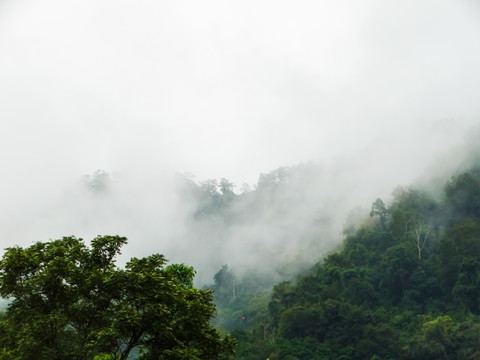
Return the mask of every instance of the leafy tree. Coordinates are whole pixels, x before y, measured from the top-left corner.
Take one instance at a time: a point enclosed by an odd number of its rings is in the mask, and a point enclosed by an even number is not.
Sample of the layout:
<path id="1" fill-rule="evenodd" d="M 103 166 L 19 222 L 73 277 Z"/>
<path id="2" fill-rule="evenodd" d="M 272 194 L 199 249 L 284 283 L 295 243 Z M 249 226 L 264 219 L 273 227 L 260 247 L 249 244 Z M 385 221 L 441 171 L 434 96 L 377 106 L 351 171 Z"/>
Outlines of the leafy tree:
<path id="1" fill-rule="evenodd" d="M 480 236 L 480 221 L 468 218 L 462 222 L 454 225 L 447 229 L 440 243 L 439 254 L 441 261 L 440 273 L 442 285 L 446 293 L 450 293 L 458 279 L 461 265 L 465 258 L 472 258 L 480 262 L 480 243 L 478 240 Z"/>
<path id="2" fill-rule="evenodd" d="M 193 267 L 182 264 L 171 264 L 165 268 L 166 272 L 170 273 L 173 277 L 180 281 L 181 284 L 187 289 L 193 288 L 193 282 L 196 272 Z"/>
<path id="3" fill-rule="evenodd" d="M 436 215 L 438 205 L 426 192 L 410 187 L 403 187 L 399 186 L 393 192 L 393 201 L 389 208 L 389 212 L 391 213 L 392 221 L 391 227 L 393 232 L 397 235 L 401 234 L 405 229 L 408 222 L 417 221 L 422 221 L 427 222 L 432 217 Z"/>
<path id="4" fill-rule="evenodd" d="M 431 232 L 431 227 L 422 219 L 410 219 L 406 224 L 408 234 L 411 240 L 418 252 L 418 260 L 422 259 L 422 251 L 427 243 Z"/>
<path id="5" fill-rule="evenodd" d="M 325 323 L 323 311 L 322 307 L 316 306 L 317 307 L 311 306 L 307 307 L 301 306 L 295 306 L 289 308 L 282 313 L 279 324 L 279 330 L 281 335 L 286 338 L 312 337 L 321 340 L 324 336 Z"/>
<path id="6" fill-rule="evenodd" d="M 236 297 L 236 288 L 235 277 L 233 273 L 229 268 L 228 265 L 223 265 L 222 267 L 214 276 L 215 283 L 213 287 L 216 301 L 222 303 L 228 302 L 230 300 Z"/>
<path id="7" fill-rule="evenodd" d="M 44 243 L 39 242 L 28 248 L 13 247 L 7 249 L 0 263 L 0 296 L 12 299 L 4 318 L 0 320 L 2 359 L 86 359 L 95 357 L 125 360 L 133 350 L 140 350 L 139 359 L 225 359 L 234 352 L 234 343 L 228 336 L 223 339 L 209 323 L 215 310 L 211 291 L 194 289 L 191 285 L 194 273 L 193 268 L 183 265 L 173 265 L 165 268 L 166 260 L 162 255 L 156 254 L 141 259 L 132 258 L 123 270 L 115 267 L 115 258 L 128 239 L 117 236 L 98 236 L 88 248 L 81 239 L 69 237 Z"/>
<path id="8" fill-rule="evenodd" d="M 418 338 L 414 345 L 414 353 L 415 359 L 450 359 L 452 354 L 455 352 L 454 335 L 454 325 L 450 316 L 446 315 L 442 316 L 439 316 L 434 319 L 424 322 Z"/>
<path id="9" fill-rule="evenodd" d="M 452 177 L 445 187 L 446 204 L 449 211 L 449 215 L 452 222 L 456 222 L 469 217 L 472 218 L 480 218 L 480 179 L 469 173 L 464 173 L 464 174 Z"/>
<path id="10" fill-rule="evenodd" d="M 474 314 L 480 314 L 480 262 L 472 257 L 465 257 L 460 265 L 458 279 L 454 286 L 452 293 L 457 302 Z"/>
<path id="11" fill-rule="evenodd" d="M 466 319 L 459 324 L 456 330 L 454 339 L 455 343 L 460 344 L 457 357 L 459 359 L 465 359 L 480 360 L 480 343 L 478 340 L 478 334 L 480 331 L 480 320 L 478 316 L 468 315 Z"/>
<path id="12" fill-rule="evenodd" d="M 386 229 L 390 216 L 390 213 L 385 204 L 379 197 L 372 205 L 370 213 L 371 218 L 372 217 L 377 216 L 379 219 L 380 225 L 382 229 Z"/>

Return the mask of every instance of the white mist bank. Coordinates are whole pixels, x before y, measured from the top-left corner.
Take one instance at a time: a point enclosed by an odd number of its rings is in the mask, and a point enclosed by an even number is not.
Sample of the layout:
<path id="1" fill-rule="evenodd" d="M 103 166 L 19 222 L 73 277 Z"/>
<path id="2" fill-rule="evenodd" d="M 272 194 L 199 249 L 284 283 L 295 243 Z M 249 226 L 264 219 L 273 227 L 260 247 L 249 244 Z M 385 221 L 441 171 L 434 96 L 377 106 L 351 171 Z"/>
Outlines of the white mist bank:
<path id="1" fill-rule="evenodd" d="M 450 172 L 465 165 L 479 149 L 474 147 L 477 130 L 470 132 L 471 142 L 464 136 L 452 136 L 452 131 L 436 133 L 409 135 L 409 139 L 424 146 L 411 146 L 401 153 L 397 148 L 401 143 L 379 141 L 363 151 L 329 164 L 309 163 L 282 168 L 263 175 L 252 191 L 234 195 L 234 201 L 219 205 L 199 214 L 206 205 L 206 196 L 188 190 L 182 178 L 151 168 L 104 174 L 103 183 L 86 186 L 85 179 L 78 177 L 76 181 L 65 182 L 65 178 L 56 179 L 54 174 L 40 182 L 21 180 L 13 190 L 3 189 L 3 195 L 9 205 L 1 207 L 0 242 L 3 248 L 14 245 L 27 246 L 34 242 L 74 235 L 89 241 L 97 235 L 118 234 L 129 238 L 129 243 L 124 249 L 120 264 L 134 256 L 139 257 L 161 252 L 172 262 L 182 262 L 194 266 L 198 272 L 197 283 L 208 283 L 224 263 L 238 273 L 251 269 L 285 276 L 318 260 L 341 243 L 343 226 L 350 211 L 359 206 L 367 210 L 377 197 L 388 199 L 396 185 L 408 185 L 419 179 L 450 176 Z M 200 190 L 200 181 L 192 184 Z M 280 184 L 273 190 L 268 189 L 274 184 Z M 97 173 L 97 180 L 102 179 Z"/>
<path id="2" fill-rule="evenodd" d="M 418 177 L 429 177 L 462 162 L 463 150 L 458 150 L 465 134 L 480 123 L 480 59 L 480 7 L 473 1 L 456 2 L 441 0 L 386 2 L 382 0 L 306 1 L 227 2 L 218 0 L 161 2 L 133 1 L 2 0 L 0 4 L 0 247 L 24 245 L 72 234 L 88 241 L 98 234 L 119 234 L 130 238 L 122 259 L 162 252 L 172 261 L 189 263 L 198 269 L 200 282 L 208 282 L 223 263 L 238 271 L 254 265 L 268 271 L 291 271 L 276 268 L 285 261 L 295 266 L 321 257 L 341 240 L 342 225 L 349 211 L 358 206 L 368 208 L 374 199 L 387 197 L 396 185 L 408 184 Z M 193 173 L 200 181 L 225 178 L 235 183 L 237 194 L 245 182 L 254 188 L 260 173 L 269 173 L 282 166 L 297 168 L 299 174 L 272 196 L 245 195 L 231 210 L 235 222 L 220 216 L 198 218 L 199 199 L 180 195 L 174 173 Z M 83 187 L 81 177 L 99 169 L 109 172 L 114 178 L 107 194 L 93 194 Z"/>

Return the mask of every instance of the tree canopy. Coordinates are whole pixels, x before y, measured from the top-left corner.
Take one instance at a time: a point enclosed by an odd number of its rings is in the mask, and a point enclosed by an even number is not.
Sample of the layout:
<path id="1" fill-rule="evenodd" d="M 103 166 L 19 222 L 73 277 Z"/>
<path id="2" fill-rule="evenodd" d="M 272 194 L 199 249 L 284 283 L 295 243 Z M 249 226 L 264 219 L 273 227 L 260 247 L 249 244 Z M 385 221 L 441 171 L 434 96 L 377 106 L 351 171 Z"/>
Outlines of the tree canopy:
<path id="1" fill-rule="evenodd" d="M 377 199 L 372 203 L 370 215 L 361 224 L 346 231 L 343 246 L 323 259 L 305 273 L 267 289 L 262 297 L 253 291 L 246 295 L 241 289 L 247 289 L 244 278 L 236 277 L 237 296 L 226 301 L 219 295 L 217 302 L 219 313 L 225 317 L 217 321 L 225 326 L 238 341 L 238 359 L 302 360 L 347 359 L 351 360 L 436 359 L 460 360 L 469 359 L 480 359 L 478 336 L 480 325 L 480 190 L 480 172 L 474 168 L 445 182 L 442 194 L 433 193 L 419 187 L 399 187 L 394 190 L 390 202 Z M 247 314 L 248 321 L 240 323 L 227 318 Z M 225 273 L 226 265 L 216 275 Z M 214 289 L 218 282 L 216 277 Z"/>
<path id="2" fill-rule="evenodd" d="M 166 259 L 161 254 L 154 254 L 144 258 L 132 258 L 122 270 L 115 265 L 115 259 L 128 239 L 118 236 L 98 236 L 87 246 L 82 239 L 67 237 L 47 242 L 39 242 L 27 248 L 13 247 L 7 249 L 0 263 L 0 296 L 11 299 L 10 304 L 0 320 L 0 359 L 79 359 L 126 359 L 135 351 L 138 359 L 225 359 L 234 353 L 235 343 L 229 336 L 222 337 L 209 323 L 215 312 L 211 290 L 198 290 L 192 286 L 195 273 L 194 268 L 181 264 L 166 265 Z"/>

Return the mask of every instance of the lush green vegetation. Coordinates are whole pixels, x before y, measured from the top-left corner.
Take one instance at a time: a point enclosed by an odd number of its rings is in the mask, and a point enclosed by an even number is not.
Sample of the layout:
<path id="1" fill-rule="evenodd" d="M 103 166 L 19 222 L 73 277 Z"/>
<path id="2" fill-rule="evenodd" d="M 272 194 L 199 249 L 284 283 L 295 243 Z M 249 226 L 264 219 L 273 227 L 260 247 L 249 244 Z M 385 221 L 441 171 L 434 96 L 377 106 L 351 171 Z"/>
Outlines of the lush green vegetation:
<path id="1" fill-rule="evenodd" d="M 200 290 L 193 287 L 194 269 L 182 264 L 167 265 L 163 256 L 155 254 L 143 259 L 132 259 L 122 270 L 115 265 L 115 259 L 126 239 L 116 236 L 97 237 L 88 247 L 81 239 L 70 237 L 44 243 L 37 243 L 28 248 L 8 248 L 0 262 L 0 296 L 12 299 L 7 310 L 0 318 L 0 359 L 227 359 L 233 355 L 236 343 L 227 334 L 231 333 L 237 342 L 236 360 L 403 359 L 417 360 L 442 359 L 480 359 L 478 335 L 480 328 L 480 167 L 476 166 L 443 181 L 443 185 L 398 187 L 388 201 L 375 199 L 369 212 L 356 211 L 345 223 L 343 245 L 309 269 L 305 254 L 288 255 L 286 250 L 270 254 L 262 264 L 254 264 L 254 268 L 238 274 L 225 264 L 215 275 L 213 284 Z M 251 227 L 258 226 L 259 220 L 272 225 L 264 228 L 276 230 L 274 224 L 288 224 L 287 228 L 312 226 L 304 231 L 294 231 L 277 240 L 280 245 L 289 244 L 292 236 L 301 236 L 298 243 L 306 253 L 326 247 L 315 243 L 325 226 L 330 237 L 329 218 L 326 211 L 314 223 L 297 216 L 301 203 L 309 198 L 309 191 L 294 195 L 288 191 L 302 186 L 304 176 L 308 175 L 308 167 L 280 169 L 262 176 L 256 188 L 236 194 L 227 180 L 198 183 L 185 178 L 181 179 L 180 194 L 196 200 L 192 212 L 194 221 L 225 228 L 242 224 Z M 96 191 L 105 191 L 109 186 L 109 174 L 99 173 L 87 183 Z M 304 214 L 309 214 L 319 208 L 311 204 Z"/>
<path id="2" fill-rule="evenodd" d="M 227 359 L 234 351 L 235 343 L 228 335 L 222 339 L 219 334 L 209 323 L 215 311 L 211 291 L 193 288 L 194 268 L 181 264 L 165 265 L 167 260 L 161 255 L 155 254 L 145 258 L 132 258 L 123 269 L 115 267 L 115 258 L 127 239 L 119 236 L 100 236 L 93 240 L 88 248 L 81 239 L 70 237 L 43 243 L 39 242 L 28 248 L 14 247 L 7 249 L 0 263 L 0 296 L 13 299 L 0 320 L 0 359 L 28 360 L 33 359 L 64 360 L 107 359 L 124 360 L 134 353 L 136 359 Z"/>
<path id="3" fill-rule="evenodd" d="M 214 287 L 219 316 L 215 324 L 231 332 L 238 342 L 237 360 L 269 359 L 273 360 L 372 359 L 480 359 L 480 344 L 478 337 L 480 326 L 480 168 L 476 167 L 448 180 L 440 193 L 433 193 L 414 187 L 399 187 L 393 193 L 392 200 L 387 203 L 379 199 L 373 202 L 369 216 L 355 228 L 347 227 L 342 249 L 328 256 L 296 279 L 277 283 L 272 290 L 253 286 L 266 279 L 254 274 L 237 280 L 226 265 L 216 274 Z"/>

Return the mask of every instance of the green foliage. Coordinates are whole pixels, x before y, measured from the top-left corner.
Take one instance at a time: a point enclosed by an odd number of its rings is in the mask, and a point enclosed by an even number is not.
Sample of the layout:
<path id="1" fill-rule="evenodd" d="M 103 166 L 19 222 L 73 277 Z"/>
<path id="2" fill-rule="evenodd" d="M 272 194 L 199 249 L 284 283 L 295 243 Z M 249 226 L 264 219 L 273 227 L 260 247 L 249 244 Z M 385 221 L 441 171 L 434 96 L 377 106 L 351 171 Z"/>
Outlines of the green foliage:
<path id="1" fill-rule="evenodd" d="M 417 340 L 413 345 L 413 357 L 421 359 L 450 359 L 451 355 L 455 356 L 454 333 L 454 325 L 450 316 L 446 315 L 444 316 L 439 316 L 431 320 L 425 321 L 422 325 L 420 332 L 417 336 Z"/>
<path id="2" fill-rule="evenodd" d="M 321 340 L 324 336 L 324 326 L 326 322 L 323 308 L 316 306 L 311 306 L 307 307 L 303 306 L 294 306 L 296 307 L 291 307 L 282 312 L 279 323 L 279 332 L 281 336 L 288 339 L 297 338 L 310 337 Z"/>
<path id="3" fill-rule="evenodd" d="M 370 216 L 373 217 L 375 216 L 378 217 L 380 226 L 383 230 L 387 227 L 387 223 L 389 220 L 390 215 L 389 211 L 383 201 L 379 198 L 375 200 L 375 201 L 372 205 Z"/>
<path id="4" fill-rule="evenodd" d="M 480 327 L 480 170 L 454 176 L 445 185 L 443 195 L 433 199 L 426 190 L 412 187 L 397 187 L 390 202 L 378 199 L 372 204 L 370 217 L 363 221 L 357 215 L 346 223 L 343 247 L 297 277 L 279 280 L 257 273 L 237 275 L 225 264 L 215 275 L 210 289 L 199 290 L 193 287 L 194 269 L 184 264 L 167 265 L 164 257 L 157 254 L 141 259 L 131 259 L 123 270 L 115 267 L 115 258 L 127 239 L 115 236 L 95 238 L 89 247 L 73 237 L 33 245 L 25 249 L 17 247 L 8 249 L 0 263 L 0 296 L 13 299 L 6 313 L 0 316 L 0 359 L 124 359 L 135 351 L 137 359 L 227 359 L 235 350 L 235 338 L 238 343 L 237 360 L 302 360 L 346 359 L 350 360 L 399 359 L 421 360 L 430 359 L 480 359 L 478 336 Z M 199 201 L 199 208 L 192 210 L 198 218 L 209 216 L 221 222 L 231 221 L 237 215 L 232 204 L 239 200 L 258 201 L 276 205 L 279 214 L 289 215 L 289 201 L 269 202 L 288 185 L 296 184 L 295 172 L 287 168 L 261 176 L 255 193 L 235 194 L 231 183 L 224 179 L 207 181 L 199 184 L 185 180 L 185 184 Z M 259 214 L 253 211 L 240 220 L 246 221 Z M 222 338 L 211 322 L 223 333 L 233 333 Z M 218 305 L 216 318 L 213 300 Z"/>
<path id="5" fill-rule="evenodd" d="M 196 272 L 193 267 L 182 264 L 171 264 L 164 269 L 169 275 L 178 280 L 181 284 L 183 286 L 187 289 L 193 288 L 193 282 Z"/>
<path id="6" fill-rule="evenodd" d="M 449 211 L 450 222 L 456 222 L 466 218 L 480 218 L 480 179 L 473 173 L 466 173 L 452 177 L 452 179 L 446 184 L 445 188 L 446 206 Z"/>
<path id="7" fill-rule="evenodd" d="M 396 359 L 424 360 L 429 359 L 480 359 L 480 346 L 478 340 L 480 303 L 480 171 L 475 171 L 453 177 L 445 187 L 443 197 L 435 200 L 425 191 L 411 187 L 400 187 L 395 190 L 390 205 L 378 199 L 372 204 L 371 221 L 357 221 L 345 231 L 346 238 L 342 249 L 329 255 L 296 280 L 280 282 L 272 287 L 269 300 L 265 299 L 266 317 L 259 317 L 240 330 L 232 331 L 239 344 L 238 360 L 263 359 L 347 359 L 351 360 Z M 275 184 L 288 180 L 279 173 L 263 179 L 265 187 L 275 190 Z M 229 302 L 220 305 L 220 311 L 227 309 L 233 304 Z M 258 332 L 259 327 L 269 331 Z"/>
<path id="8" fill-rule="evenodd" d="M 127 240 L 118 236 L 100 236 L 91 241 L 90 248 L 80 239 L 69 237 L 44 243 L 37 243 L 28 248 L 15 247 L 7 249 L 0 263 L 0 296 L 13 299 L 0 323 L 2 359 L 114 359 L 124 360 L 134 351 L 140 350 L 139 359 L 225 359 L 234 352 L 235 344 L 230 337 L 221 338 L 216 330 L 209 323 L 215 312 L 211 291 L 192 288 L 194 269 L 182 264 L 175 264 L 165 267 L 166 261 L 162 255 L 154 254 L 144 258 L 132 258 L 123 270 L 115 267 L 115 258 Z"/>
<path id="9" fill-rule="evenodd" d="M 114 355 L 108 354 L 99 354 L 94 357 L 93 360 L 117 360 L 118 358 L 119 357 Z"/>
<path id="10" fill-rule="evenodd" d="M 213 289 L 215 293 L 215 298 L 218 303 L 226 303 L 232 299 L 236 297 L 236 288 L 235 277 L 232 271 L 231 272 L 227 265 L 223 265 L 221 269 L 214 275 L 215 285 L 214 283 Z"/>

